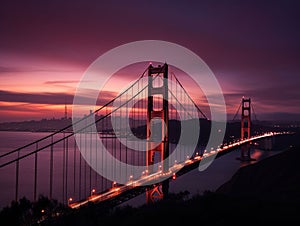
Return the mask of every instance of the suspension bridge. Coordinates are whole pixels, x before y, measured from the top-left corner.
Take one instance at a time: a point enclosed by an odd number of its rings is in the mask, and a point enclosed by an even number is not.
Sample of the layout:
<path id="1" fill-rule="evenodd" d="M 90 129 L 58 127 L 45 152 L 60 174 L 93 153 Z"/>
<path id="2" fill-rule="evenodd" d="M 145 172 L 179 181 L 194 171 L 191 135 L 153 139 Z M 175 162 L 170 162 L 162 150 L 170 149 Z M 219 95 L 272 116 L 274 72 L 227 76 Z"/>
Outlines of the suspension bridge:
<path id="1" fill-rule="evenodd" d="M 118 199 L 119 203 L 125 201 L 137 194 L 146 193 L 147 202 L 152 202 L 167 196 L 169 181 L 197 167 L 201 161 L 220 156 L 238 148 L 241 149 L 241 160 L 251 160 L 249 145 L 256 140 L 267 139 L 277 135 L 287 134 L 283 132 L 272 132 L 251 136 L 251 100 L 242 98 L 241 131 L 241 138 L 227 143 L 221 143 L 215 147 L 205 148 L 205 143 L 197 133 L 196 146 L 191 150 L 189 143 L 179 144 L 181 127 L 197 125 L 202 121 L 210 121 L 193 100 L 174 73 L 169 73 L 167 64 L 156 67 L 150 65 L 135 82 L 110 101 L 87 115 L 77 118 L 71 125 L 24 146 L 0 155 L 0 162 L 1 174 L 9 174 L 13 184 L 11 189 L 12 199 L 17 200 L 21 197 L 25 196 L 33 200 L 37 199 L 40 193 L 68 205 L 72 208 L 77 208 L 90 202 L 99 202 Z M 124 178 L 121 183 L 110 178 Z M 145 140 L 145 142 L 137 142 L 137 138 Z M 100 140 L 103 145 L 98 145 Z M 110 175 L 108 178 L 102 175 Z M 22 175 L 33 175 L 28 177 Z M 126 167 L 122 168 L 123 163 Z"/>

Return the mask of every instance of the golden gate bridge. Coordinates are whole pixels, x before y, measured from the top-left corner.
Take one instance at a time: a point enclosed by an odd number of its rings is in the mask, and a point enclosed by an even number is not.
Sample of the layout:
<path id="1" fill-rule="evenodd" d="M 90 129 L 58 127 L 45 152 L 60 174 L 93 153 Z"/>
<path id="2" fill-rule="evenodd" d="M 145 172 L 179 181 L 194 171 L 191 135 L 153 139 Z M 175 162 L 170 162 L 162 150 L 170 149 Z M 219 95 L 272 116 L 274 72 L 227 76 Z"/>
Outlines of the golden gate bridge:
<path id="1" fill-rule="evenodd" d="M 26 145 L 6 153 L 0 155 L 0 162 L 1 174 L 11 175 L 14 184 L 11 190 L 12 198 L 17 201 L 22 195 L 36 200 L 39 193 L 58 200 L 72 208 L 77 208 L 90 202 L 99 202 L 118 199 L 120 203 L 138 194 L 146 192 L 147 203 L 167 196 L 169 181 L 199 166 L 201 161 L 218 157 L 240 147 L 241 151 L 241 160 L 251 160 L 249 144 L 260 139 L 268 139 L 277 135 L 288 134 L 284 132 L 272 132 L 251 136 L 251 100 L 242 98 L 241 131 L 241 139 L 205 149 L 205 143 L 197 133 L 196 147 L 190 150 L 189 144 L 178 144 L 181 126 L 199 124 L 201 120 L 208 121 L 206 116 L 193 100 L 174 73 L 169 73 L 167 63 L 162 66 L 154 67 L 150 65 L 135 82 L 110 101 L 84 117 L 78 119 L 67 127 Z M 125 178 L 122 183 L 107 178 L 102 174 L 109 175 L 113 178 Z M 136 138 L 145 139 L 147 142 L 136 142 Z M 117 165 L 123 163 L 128 166 L 124 169 Z M 98 146 L 97 139 L 101 139 L 103 146 Z M 119 161 L 110 160 L 109 154 Z M 135 166 L 140 166 L 141 170 L 137 171 Z M 95 124 L 97 131 L 91 129 Z M 24 173 L 32 177 L 23 177 Z M 93 167 L 88 164 L 93 162 Z M 184 124 L 178 124 L 180 120 Z M 101 176 L 98 171 L 102 172 Z"/>

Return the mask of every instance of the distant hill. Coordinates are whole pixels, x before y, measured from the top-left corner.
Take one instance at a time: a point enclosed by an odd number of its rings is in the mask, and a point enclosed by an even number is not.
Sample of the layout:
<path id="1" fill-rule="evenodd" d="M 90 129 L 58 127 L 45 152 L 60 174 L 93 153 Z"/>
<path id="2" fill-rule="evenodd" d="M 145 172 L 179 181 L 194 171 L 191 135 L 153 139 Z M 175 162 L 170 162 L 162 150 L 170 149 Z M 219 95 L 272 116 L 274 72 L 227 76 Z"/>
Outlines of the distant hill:
<path id="1" fill-rule="evenodd" d="M 58 119 L 52 118 L 54 119 L 44 119 L 37 121 L 35 120 L 19 122 L 12 122 L 0 123 L 0 131 L 19 131 L 42 132 L 55 132 L 60 130 L 72 124 L 72 118 L 65 119 L 65 118 Z M 187 120 L 181 123 L 180 121 L 174 120 L 169 120 L 169 141 L 176 144 L 181 134 L 181 126 L 188 126 L 188 128 L 194 127 L 196 124 L 200 124 L 200 135 L 201 139 L 199 142 L 199 146 L 207 143 L 210 134 L 211 122 L 210 120 L 200 119 L 190 119 L 192 120 Z M 287 128 L 288 125 L 274 127 L 274 123 L 266 122 L 253 122 L 251 129 L 253 134 L 269 131 L 279 131 L 288 129 L 290 130 L 292 128 Z M 234 122 L 227 122 L 224 142 L 231 141 L 229 140 L 240 138 L 240 121 Z M 145 120 L 137 120 L 129 119 L 129 123 L 132 131 L 134 135 L 140 138 L 146 138 L 146 131 Z M 107 132 L 111 133 L 113 129 L 112 130 L 111 117 L 107 117 L 103 120 L 97 124 L 97 128 L 98 132 Z M 72 132 L 72 125 L 67 131 Z M 103 116 L 96 116 L 96 120 L 102 117 Z"/>
<path id="2" fill-rule="evenodd" d="M 37 121 L 36 120 L 17 122 L 10 122 L 0 123 L 0 131 L 22 131 L 41 132 L 52 132 L 57 131 L 71 124 L 72 121 L 71 118 L 67 119 L 61 118 L 63 119 L 58 119 L 52 118 L 54 119 L 44 119 Z"/>

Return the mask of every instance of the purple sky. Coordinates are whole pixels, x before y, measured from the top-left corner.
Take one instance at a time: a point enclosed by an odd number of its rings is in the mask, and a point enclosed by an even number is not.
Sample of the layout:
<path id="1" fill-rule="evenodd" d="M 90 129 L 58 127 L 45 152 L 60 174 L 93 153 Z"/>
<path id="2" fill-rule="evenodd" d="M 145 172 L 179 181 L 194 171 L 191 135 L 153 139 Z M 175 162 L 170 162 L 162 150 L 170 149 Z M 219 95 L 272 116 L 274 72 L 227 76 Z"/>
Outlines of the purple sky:
<path id="1" fill-rule="evenodd" d="M 52 117 L 62 117 L 64 106 L 63 95 L 70 104 L 76 85 L 86 68 L 101 54 L 119 45 L 138 40 L 152 39 L 169 41 L 185 46 L 200 56 L 208 65 L 216 76 L 224 92 L 230 118 L 237 108 L 242 96 L 252 97 L 258 119 L 300 120 L 300 13 L 300 3 L 296 1 L 152 1 L 148 4 L 144 1 L 87 1 L 13 1 L 0 2 L 0 103 L 1 121 L 14 121 Z"/>

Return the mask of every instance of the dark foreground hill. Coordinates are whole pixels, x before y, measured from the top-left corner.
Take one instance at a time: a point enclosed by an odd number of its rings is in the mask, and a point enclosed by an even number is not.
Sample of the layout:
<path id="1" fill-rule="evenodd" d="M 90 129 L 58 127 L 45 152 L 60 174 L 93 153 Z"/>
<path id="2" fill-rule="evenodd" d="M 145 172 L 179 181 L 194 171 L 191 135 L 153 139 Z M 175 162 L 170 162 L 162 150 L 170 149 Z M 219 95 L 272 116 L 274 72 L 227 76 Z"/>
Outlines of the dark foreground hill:
<path id="1" fill-rule="evenodd" d="M 240 168 L 235 174 L 230 181 L 221 186 L 218 190 L 218 192 L 233 196 L 256 196 L 265 199 L 288 200 L 292 200 L 300 202 L 300 147 L 291 147 L 289 150 L 273 156 L 255 164 Z"/>

